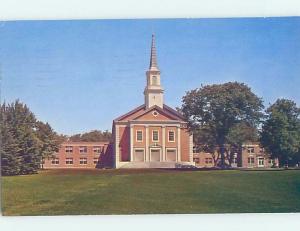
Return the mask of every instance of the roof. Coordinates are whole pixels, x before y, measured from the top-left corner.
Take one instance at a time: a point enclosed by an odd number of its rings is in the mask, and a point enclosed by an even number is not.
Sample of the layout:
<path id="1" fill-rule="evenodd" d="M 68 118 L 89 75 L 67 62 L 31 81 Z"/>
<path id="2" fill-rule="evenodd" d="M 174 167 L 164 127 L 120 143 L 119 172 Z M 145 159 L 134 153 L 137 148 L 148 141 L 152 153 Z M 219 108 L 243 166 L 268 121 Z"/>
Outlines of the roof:
<path id="1" fill-rule="evenodd" d="M 104 141 L 94 142 L 78 141 L 66 141 L 61 144 L 62 145 L 64 146 L 69 145 L 75 145 L 73 146 L 82 145 L 88 145 L 86 146 L 92 145 L 90 146 L 94 145 L 95 146 L 100 145 L 104 145 L 109 144 L 109 141 Z"/>
<path id="2" fill-rule="evenodd" d="M 185 119 L 182 114 L 173 109 L 165 104 L 164 103 L 163 108 L 159 108 L 161 107 L 155 105 L 147 109 L 146 108 L 145 104 L 144 104 L 137 107 L 125 114 L 118 117 L 119 118 L 114 119 L 114 122 L 121 121 L 127 118 L 127 117 L 131 118 L 127 120 L 133 120 L 137 119 L 148 112 L 154 109 L 158 110 L 158 111 L 162 112 L 174 120 L 178 120 L 185 121 Z"/>

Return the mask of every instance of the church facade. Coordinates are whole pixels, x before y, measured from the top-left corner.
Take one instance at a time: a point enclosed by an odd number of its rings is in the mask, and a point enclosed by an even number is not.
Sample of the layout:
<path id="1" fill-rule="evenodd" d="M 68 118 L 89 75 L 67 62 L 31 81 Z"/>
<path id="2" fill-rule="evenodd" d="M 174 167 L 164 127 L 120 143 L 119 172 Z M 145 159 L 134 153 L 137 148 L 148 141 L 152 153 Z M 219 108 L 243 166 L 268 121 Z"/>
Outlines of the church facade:
<path id="1" fill-rule="evenodd" d="M 112 126 L 113 138 L 113 156 L 115 168 L 171 168 L 178 167 L 182 165 L 194 165 L 193 158 L 193 135 L 188 131 L 186 122 L 181 114 L 164 103 L 164 90 L 161 84 L 161 77 L 159 67 L 158 69 L 154 34 L 152 37 L 150 63 L 149 68 L 146 72 L 146 86 L 144 90 L 144 103 L 131 111 L 115 119 Z"/>

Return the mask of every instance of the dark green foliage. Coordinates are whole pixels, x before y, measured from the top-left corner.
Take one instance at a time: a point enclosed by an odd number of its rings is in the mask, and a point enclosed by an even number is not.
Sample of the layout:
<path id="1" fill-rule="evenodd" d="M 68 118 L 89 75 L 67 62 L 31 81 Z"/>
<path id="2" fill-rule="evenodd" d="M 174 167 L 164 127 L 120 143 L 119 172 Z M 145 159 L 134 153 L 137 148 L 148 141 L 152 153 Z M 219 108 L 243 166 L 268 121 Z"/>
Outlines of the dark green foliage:
<path id="1" fill-rule="evenodd" d="M 242 83 L 232 82 L 222 84 L 216 84 L 204 86 L 188 92 L 183 98 L 183 103 L 181 111 L 186 118 L 188 122 L 189 129 L 194 133 L 195 142 L 200 150 L 211 152 L 213 154 L 217 152 L 220 156 L 221 160 L 221 165 L 224 166 L 226 156 L 230 160 L 231 149 L 240 149 L 242 143 L 249 141 L 255 141 L 257 138 L 257 127 L 261 121 L 263 105 L 262 100 L 253 93 L 249 87 Z"/>
<path id="2" fill-rule="evenodd" d="M 72 141 L 76 142 L 77 141 L 97 142 L 106 141 L 110 141 L 112 136 L 111 132 L 107 131 L 94 130 L 92 131 L 81 134 L 76 134 L 70 137 L 69 140 Z"/>
<path id="3" fill-rule="evenodd" d="M 39 120 L 36 124 L 36 133 L 39 140 L 40 152 L 40 153 L 42 157 L 42 161 L 47 158 L 48 158 L 52 157 L 53 153 L 58 151 L 59 147 L 60 141 L 57 134 L 56 134 L 48 123 L 46 123 L 46 124 L 40 121 Z"/>
<path id="4" fill-rule="evenodd" d="M 285 99 L 279 99 L 266 110 L 267 116 L 266 120 L 263 125 L 262 129 L 261 138 L 261 142 L 264 147 L 269 151 L 274 158 L 278 158 L 281 166 L 288 164 L 294 165 L 295 163 L 299 162 L 300 142 L 300 108 L 297 107 L 295 102 Z"/>
<path id="5" fill-rule="evenodd" d="M 49 155 L 49 153 L 54 151 L 57 146 L 54 146 L 53 142 L 55 133 L 54 133 L 49 125 L 41 122 L 37 121 L 34 115 L 25 104 L 21 103 L 17 99 L 14 103 L 1 105 L 1 119 L 0 123 L 1 129 L 1 171 L 2 175 L 8 175 L 29 174 L 36 173 L 40 167 L 41 161 L 43 156 Z"/>

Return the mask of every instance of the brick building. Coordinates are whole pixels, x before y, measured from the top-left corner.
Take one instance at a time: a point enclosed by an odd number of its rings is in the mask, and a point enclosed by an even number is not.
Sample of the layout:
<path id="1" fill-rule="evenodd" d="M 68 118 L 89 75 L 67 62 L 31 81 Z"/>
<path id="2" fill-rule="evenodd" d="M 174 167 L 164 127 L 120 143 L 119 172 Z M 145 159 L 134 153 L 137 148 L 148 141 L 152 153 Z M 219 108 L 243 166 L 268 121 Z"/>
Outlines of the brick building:
<path id="1" fill-rule="evenodd" d="M 43 168 L 87 168 L 105 167 L 104 164 L 107 163 L 106 157 L 109 150 L 109 142 L 65 142 L 61 144 L 58 152 L 54 154 L 53 158 L 48 158 L 44 160 Z"/>
<path id="2" fill-rule="evenodd" d="M 253 143 L 251 144 L 247 144 L 243 145 L 241 153 L 236 153 L 232 156 L 231 161 L 231 166 L 241 168 L 265 168 L 278 167 L 278 159 L 271 159 L 270 157 L 258 143 Z M 193 161 L 194 161 L 197 167 L 207 168 L 211 168 L 217 166 L 220 160 L 217 155 L 213 155 L 209 153 L 202 152 L 198 152 L 194 151 L 193 157 Z M 229 160 L 225 160 L 228 165 Z"/>
<path id="3" fill-rule="evenodd" d="M 55 153 L 53 158 L 46 159 L 43 165 L 44 168 L 99 168 L 103 167 L 126 168 L 172 168 L 186 166 L 191 166 L 204 167 L 208 168 L 217 166 L 220 160 L 214 155 L 207 153 L 202 153 L 193 152 L 193 135 L 187 131 L 187 123 L 181 114 L 164 103 L 164 90 L 161 84 L 161 77 L 157 62 L 155 43 L 155 39 L 152 35 L 151 51 L 149 68 L 146 72 L 146 86 L 144 90 L 144 103 L 127 113 L 113 120 L 112 131 L 113 142 L 64 142 L 61 146 L 58 153 Z M 237 153 L 231 158 L 231 167 L 253 168 L 258 167 L 269 167 L 278 165 L 278 161 L 269 159 L 269 156 L 260 148 L 259 144 L 248 144 L 243 146 L 242 153 Z"/>
<path id="4" fill-rule="evenodd" d="M 160 71 L 157 64 L 155 42 L 154 36 L 152 36 L 152 42 L 149 68 L 146 72 L 146 86 L 144 92 L 144 104 L 139 106 L 131 111 L 119 117 L 113 121 L 113 145 L 114 167 L 119 168 L 149 168 L 153 167 L 158 168 L 172 168 L 178 165 L 194 165 L 193 160 L 193 136 L 188 132 L 185 120 L 180 113 L 165 104 L 163 99 L 164 93 L 161 83 Z"/>

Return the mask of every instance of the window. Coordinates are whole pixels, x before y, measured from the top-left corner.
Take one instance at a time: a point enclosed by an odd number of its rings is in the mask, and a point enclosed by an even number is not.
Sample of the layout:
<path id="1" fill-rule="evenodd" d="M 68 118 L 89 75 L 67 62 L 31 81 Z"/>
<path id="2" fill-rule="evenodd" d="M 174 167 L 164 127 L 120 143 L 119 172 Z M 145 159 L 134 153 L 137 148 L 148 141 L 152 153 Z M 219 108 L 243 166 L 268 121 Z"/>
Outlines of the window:
<path id="1" fill-rule="evenodd" d="M 169 131 L 168 134 L 168 141 L 171 142 L 175 142 L 175 132 L 173 131 Z"/>
<path id="2" fill-rule="evenodd" d="M 153 111 L 152 114 L 152 115 L 156 117 L 157 115 L 158 117 L 158 112 L 157 111 Z"/>
<path id="3" fill-rule="evenodd" d="M 157 130 L 153 130 L 155 131 L 152 131 L 152 141 L 158 141 L 159 139 L 159 135 Z"/>
<path id="4" fill-rule="evenodd" d="M 232 161 L 233 164 L 237 164 L 237 158 L 235 156 Z"/>
<path id="5" fill-rule="evenodd" d="M 274 164 L 274 160 L 273 159 L 269 159 L 268 163 L 272 165 Z"/>
<path id="6" fill-rule="evenodd" d="M 93 152 L 96 153 L 101 153 L 101 147 L 99 146 L 94 146 L 93 148 Z"/>
<path id="7" fill-rule="evenodd" d="M 72 153 L 73 151 L 73 146 L 66 146 L 65 148 L 65 152 L 68 153 Z"/>
<path id="8" fill-rule="evenodd" d="M 59 159 L 57 158 L 53 158 L 51 162 L 52 165 L 58 165 L 59 163 Z"/>
<path id="9" fill-rule="evenodd" d="M 248 157 L 248 164 L 253 165 L 254 163 L 254 157 Z"/>
<path id="10" fill-rule="evenodd" d="M 80 162 L 79 160 L 80 165 L 86 165 L 87 163 L 87 158 L 80 158 Z"/>
<path id="11" fill-rule="evenodd" d="M 82 153 L 87 153 L 87 146 L 80 146 L 79 148 L 79 152 Z"/>
<path id="12" fill-rule="evenodd" d="M 138 142 L 142 142 L 143 138 L 143 134 L 141 130 L 137 130 L 139 131 L 136 131 L 136 139 Z"/>
<path id="13" fill-rule="evenodd" d="M 255 152 L 254 147 L 248 147 L 247 150 L 249 154 L 253 154 Z"/>
<path id="14" fill-rule="evenodd" d="M 232 161 L 232 164 L 237 164 L 237 153 L 234 153 Z"/>
<path id="15" fill-rule="evenodd" d="M 152 76 L 152 85 L 157 85 L 157 76 Z"/>
<path id="16" fill-rule="evenodd" d="M 98 164 L 98 158 L 94 158 L 93 161 L 94 164 Z"/>
<path id="17" fill-rule="evenodd" d="M 259 157 L 258 160 L 258 166 L 264 166 L 264 158 L 263 157 Z"/>
<path id="18" fill-rule="evenodd" d="M 213 160 L 212 158 L 205 158 L 205 163 L 208 164 L 212 164 Z"/>
<path id="19" fill-rule="evenodd" d="M 66 158 L 66 164 L 68 165 L 72 165 L 73 163 L 73 158 Z"/>
<path id="20" fill-rule="evenodd" d="M 196 157 L 197 158 L 193 158 L 193 161 L 197 164 L 201 163 L 200 162 L 200 158 Z"/>

